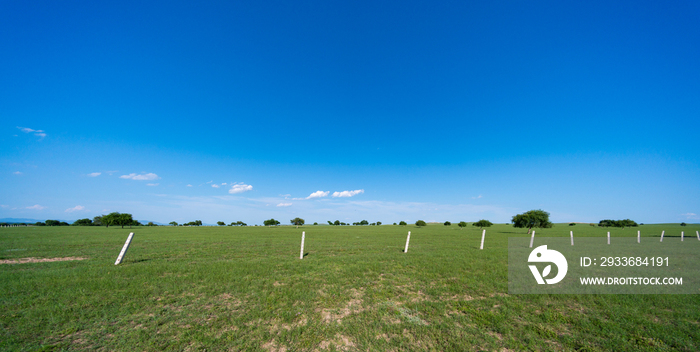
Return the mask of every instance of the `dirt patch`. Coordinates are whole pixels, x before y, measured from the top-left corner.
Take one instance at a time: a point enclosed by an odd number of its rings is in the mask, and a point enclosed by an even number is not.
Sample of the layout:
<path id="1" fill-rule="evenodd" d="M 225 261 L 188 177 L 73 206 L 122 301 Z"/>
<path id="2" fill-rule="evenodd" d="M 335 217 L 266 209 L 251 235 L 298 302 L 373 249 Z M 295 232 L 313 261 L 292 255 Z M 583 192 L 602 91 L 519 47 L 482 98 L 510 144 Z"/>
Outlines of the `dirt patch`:
<path id="1" fill-rule="evenodd" d="M 89 258 L 83 257 L 67 257 L 57 258 L 59 257 L 53 258 L 41 258 L 27 257 L 29 258 L 10 259 L 0 260 L 0 264 L 18 264 L 31 263 L 48 262 L 67 261 L 84 260 Z"/>

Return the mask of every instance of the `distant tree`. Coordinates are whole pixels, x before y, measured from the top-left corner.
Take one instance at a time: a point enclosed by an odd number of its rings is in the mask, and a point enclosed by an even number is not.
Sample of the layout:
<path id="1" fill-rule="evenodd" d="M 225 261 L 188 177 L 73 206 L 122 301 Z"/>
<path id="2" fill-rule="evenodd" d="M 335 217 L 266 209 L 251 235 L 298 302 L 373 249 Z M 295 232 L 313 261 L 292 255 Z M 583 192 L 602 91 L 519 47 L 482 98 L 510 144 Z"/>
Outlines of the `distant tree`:
<path id="1" fill-rule="evenodd" d="M 474 226 L 476 226 L 481 228 L 485 227 L 489 227 L 493 225 L 494 224 L 487 220 L 480 220 L 471 224 Z"/>
<path id="2" fill-rule="evenodd" d="M 298 228 L 298 226 L 304 225 L 305 221 L 305 220 L 298 217 L 297 217 L 289 221 Z"/>
<path id="3" fill-rule="evenodd" d="M 380 221 L 376 222 L 377 226 L 383 225 L 382 224 L 382 222 L 378 222 Z"/>
<path id="4" fill-rule="evenodd" d="M 336 226 L 342 225 L 340 224 L 342 223 L 338 220 L 337 220 L 332 224 Z"/>
<path id="5" fill-rule="evenodd" d="M 569 226 L 574 226 L 577 224 L 575 223 L 569 223 Z"/>
<path id="6" fill-rule="evenodd" d="M 93 219 L 93 225 L 97 226 L 101 226 L 104 225 L 102 219 L 104 215 L 98 215 L 100 216 L 95 216 Z"/>
<path id="7" fill-rule="evenodd" d="M 444 226 L 451 226 L 451 223 L 448 221 L 447 220 L 444 224 Z"/>
<path id="8" fill-rule="evenodd" d="M 239 226 L 247 226 L 247 224 L 241 221 L 237 221 L 236 224 Z M 279 225 L 279 222 L 278 223 Z"/>
<path id="9" fill-rule="evenodd" d="M 397 225 L 398 224 L 394 222 L 393 225 Z"/>
<path id="10" fill-rule="evenodd" d="M 369 225 L 369 222 L 367 220 L 363 220 L 359 222 L 359 225 Z"/>
<path id="11" fill-rule="evenodd" d="M 688 225 L 684 222 L 680 223 L 680 226 L 684 226 Z"/>
<path id="12" fill-rule="evenodd" d="M 60 226 L 60 221 L 56 220 L 50 220 L 50 219 L 45 221 L 46 226 Z"/>
<path id="13" fill-rule="evenodd" d="M 217 225 L 220 226 L 224 226 L 226 225 L 225 222 L 221 221 L 217 221 Z"/>
<path id="14" fill-rule="evenodd" d="M 173 221 L 169 223 L 170 225 L 174 226 L 178 226 L 178 223 L 174 221 Z"/>
<path id="15" fill-rule="evenodd" d="M 464 221 L 460 221 L 458 224 L 458 226 L 460 227 L 460 231 L 461 230 L 468 225 L 467 222 Z"/>
<path id="16" fill-rule="evenodd" d="M 419 221 L 416 221 L 415 225 L 419 227 L 423 226 L 427 226 L 426 222 L 422 220 L 417 220 Z"/>
<path id="17" fill-rule="evenodd" d="M 318 225 L 317 221 L 316 223 L 315 221 L 313 225 Z"/>
<path id="18" fill-rule="evenodd" d="M 408 224 L 404 221 L 401 221 L 400 220 L 399 225 L 403 226 L 405 226 Z"/>
<path id="19" fill-rule="evenodd" d="M 334 223 L 330 221 L 327 221 L 329 226 L 330 224 L 331 226 L 335 224 Z"/>
<path id="20" fill-rule="evenodd" d="M 624 229 L 626 227 L 635 227 L 639 225 L 635 222 L 629 219 L 619 220 L 613 220 L 607 219 L 605 220 L 601 220 L 598 224 L 598 226 L 603 227 L 620 227 Z"/>
<path id="21" fill-rule="evenodd" d="M 72 223 L 72 226 L 91 226 L 93 223 L 91 219 L 87 218 L 83 219 L 79 219 Z"/>
<path id="22" fill-rule="evenodd" d="M 276 226 L 280 224 L 281 223 L 273 218 L 272 219 L 266 220 L 264 221 L 264 225 L 267 226 Z"/>
<path id="23" fill-rule="evenodd" d="M 45 226 L 47 225 L 43 222 L 37 222 L 36 221 L 35 226 Z M 6 226 L 10 224 L 4 223 L 3 222 L 3 226 Z"/>
<path id="24" fill-rule="evenodd" d="M 521 228 L 528 228 L 528 235 L 533 228 L 550 228 L 554 225 L 549 221 L 549 213 L 542 210 L 531 210 L 522 214 L 518 214 L 512 217 L 511 221 L 514 227 Z"/>
<path id="25" fill-rule="evenodd" d="M 152 222 L 148 222 L 146 226 L 159 226 L 157 225 L 156 224 Z"/>

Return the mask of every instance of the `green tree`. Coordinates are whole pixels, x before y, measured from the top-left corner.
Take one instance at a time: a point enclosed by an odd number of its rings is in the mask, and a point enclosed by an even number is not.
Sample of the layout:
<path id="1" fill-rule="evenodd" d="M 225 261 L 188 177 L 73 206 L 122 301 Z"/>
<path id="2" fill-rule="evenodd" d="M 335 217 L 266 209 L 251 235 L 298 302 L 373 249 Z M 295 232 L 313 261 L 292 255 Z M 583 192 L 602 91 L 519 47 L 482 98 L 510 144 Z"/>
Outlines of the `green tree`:
<path id="1" fill-rule="evenodd" d="M 281 223 L 273 218 L 272 219 L 266 220 L 264 221 L 264 225 L 267 226 L 276 226 L 280 224 Z"/>
<path id="2" fill-rule="evenodd" d="M 528 228 L 528 235 L 533 228 L 550 228 L 554 225 L 549 221 L 549 213 L 542 210 L 531 210 L 522 214 L 518 214 L 512 217 L 511 221 L 514 227 L 521 228 Z"/>
<path id="3" fill-rule="evenodd" d="M 80 219 L 73 222 L 72 226 L 91 226 L 93 223 L 91 219 L 87 218 L 83 219 Z"/>
<path id="4" fill-rule="evenodd" d="M 444 224 L 444 226 L 451 226 L 451 223 L 448 221 L 447 220 Z"/>
<path id="5" fill-rule="evenodd" d="M 152 222 L 148 222 L 146 226 L 159 226 L 157 225 L 156 224 Z"/>
<path id="6" fill-rule="evenodd" d="M 313 225 L 318 225 L 317 221 L 316 223 L 315 221 Z"/>
<path id="7" fill-rule="evenodd" d="M 367 220 L 363 220 L 358 223 L 361 225 L 369 225 L 369 222 Z"/>
<path id="8" fill-rule="evenodd" d="M 329 221 L 326 221 L 329 223 L 327 224 L 333 226 L 334 225 L 333 222 Z"/>
<path id="9" fill-rule="evenodd" d="M 468 223 L 464 221 L 460 221 L 458 224 L 458 226 L 460 227 L 460 231 L 461 230 L 468 225 Z"/>
<path id="10" fill-rule="evenodd" d="M 60 226 L 60 221 L 56 220 L 50 220 L 50 219 L 45 221 L 46 226 Z"/>
<path id="11" fill-rule="evenodd" d="M 178 226 L 178 223 L 174 221 L 173 221 L 169 223 L 170 225 L 174 226 Z"/>
<path id="12" fill-rule="evenodd" d="M 298 226 L 304 225 L 305 221 L 305 220 L 298 217 L 297 217 L 289 221 L 298 228 Z"/>
<path id="13" fill-rule="evenodd" d="M 382 222 L 378 222 L 380 221 L 376 222 L 377 227 L 378 226 L 382 225 Z"/>
<path id="14" fill-rule="evenodd" d="M 476 222 L 475 222 L 471 225 L 476 226 L 477 226 L 481 228 L 485 227 L 489 227 L 493 225 L 494 224 L 487 220 L 480 220 Z"/>
<path id="15" fill-rule="evenodd" d="M 681 225 L 679 226 L 684 226 L 684 227 L 688 225 L 684 222 L 683 222 L 679 224 Z"/>
<path id="16" fill-rule="evenodd" d="M 400 220 L 399 225 L 403 226 L 405 226 L 408 224 L 404 221 L 401 221 Z"/>
<path id="17" fill-rule="evenodd" d="M 342 223 L 338 220 L 336 220 L 333 224 L 333 225 L 338 226 L 342 225 L 340 224 Z"/>
<path id="18" fill-rule="evenodd" d="M 415 225 L 419 227 L 423 226 L 427 226 L 426 222 L 422 220 L 417 220 L 419 221 L 416 221 Z"/>
<path id="19" fill-rule="evenodd" d="M 217 221 L 217 225 L 220 226 L 225 226 L 226 224 L 222 221 Z"/>

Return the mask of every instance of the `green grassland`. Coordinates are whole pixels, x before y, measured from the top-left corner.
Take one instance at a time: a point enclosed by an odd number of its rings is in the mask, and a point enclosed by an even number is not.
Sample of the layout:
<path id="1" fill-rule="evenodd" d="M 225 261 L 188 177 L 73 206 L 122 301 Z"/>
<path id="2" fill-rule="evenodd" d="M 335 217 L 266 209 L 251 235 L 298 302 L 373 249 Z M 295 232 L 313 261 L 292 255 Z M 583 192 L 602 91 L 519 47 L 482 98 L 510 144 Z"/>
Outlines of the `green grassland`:
<path id="1" fill-rule="evenodd" d="M 481 229 L 471 227 L 461 230 L 456 226 L 385 226 L 221 227 L 141 227 L 130 229 L 95 227 L 36 227 L 0 229 L 0 259 L 26 258 L 83 257 L 87 260 L 0 265 L 0 350 L 12 351 L 102 350 L 107 351 L 312 351 L 316 350 L 407 351 L 425 350 L 446 351 L 491 350 L 663 351 L 668 350 L 695 351 L 700 349 L 700 295 L 508 295 L 508 237 L 526 237 L 528 231 L 501 224 L 487 229 L 485 249 L 480 251 Z M 605 229 L 582 224 L 571 226 L 557 224 L 552 229 L 537 229 L 538 236 L 586 236 L 631 237 L 642 231 L 643 240 L 656 240 L 664 229 L 669 242 L 679 240 L 681 230 L 694 242 L 699 225 L 656 224 L 624 229 Z M 130 231 L 136 234 L 123 263 L 115 267 L 114 262 Z M 306 231 L 305 259 L 299 260 L 301 232 Z M 409 252 L 403 253 L 407 231 L 412 231 Z"/>

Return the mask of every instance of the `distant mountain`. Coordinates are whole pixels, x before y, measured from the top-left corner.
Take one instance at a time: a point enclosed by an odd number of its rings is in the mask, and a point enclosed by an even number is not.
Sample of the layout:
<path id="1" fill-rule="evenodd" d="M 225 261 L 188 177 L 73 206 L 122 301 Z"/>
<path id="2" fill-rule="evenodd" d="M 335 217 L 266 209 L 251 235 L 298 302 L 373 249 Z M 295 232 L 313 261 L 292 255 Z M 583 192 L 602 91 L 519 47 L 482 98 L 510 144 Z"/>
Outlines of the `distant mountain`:
<path id="1" fill-rule="evenodd" d="M 39 220 L 37 219 L 19 218 L 2 218 L 1 220 L 0 218 L 0 222 L 9 223 L 28 223 L 33 224 L 37 222 L 43 222 L 48 219 Z M 68 223 L 72 223 L 74 220 L 69 221 L 57 219 L 51 219 L 54 220 L 63 221 Z"/>

